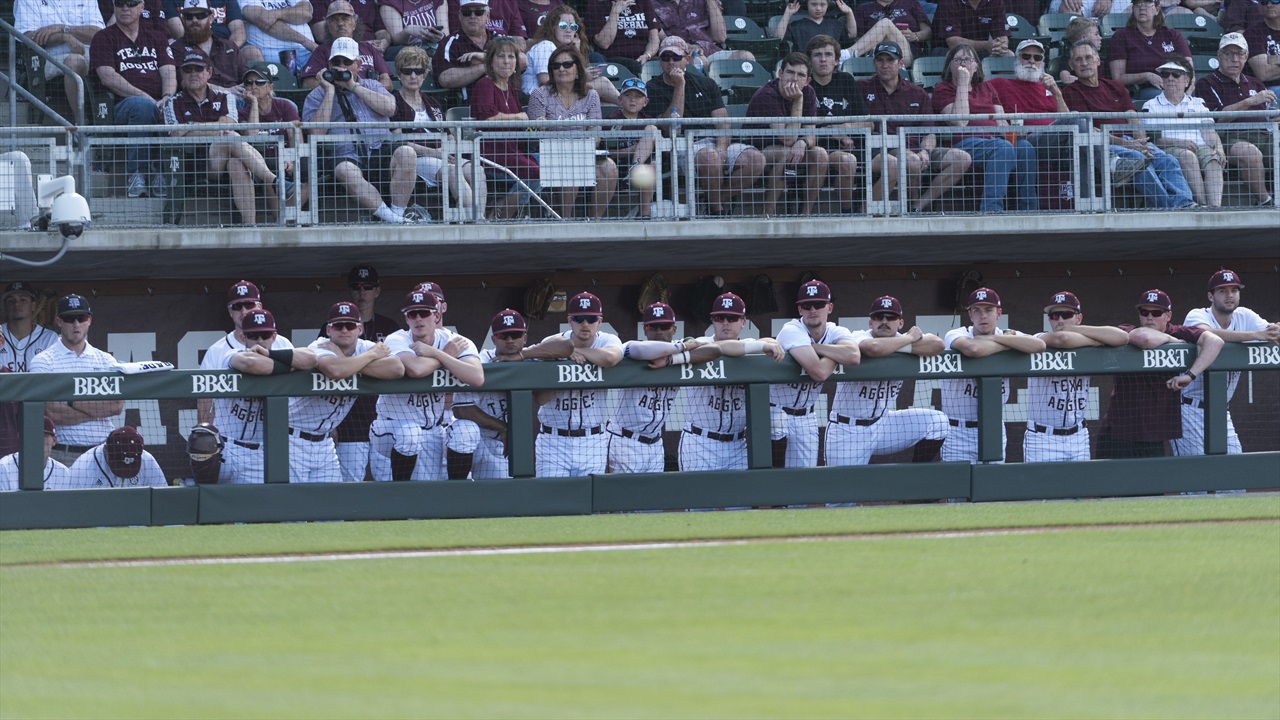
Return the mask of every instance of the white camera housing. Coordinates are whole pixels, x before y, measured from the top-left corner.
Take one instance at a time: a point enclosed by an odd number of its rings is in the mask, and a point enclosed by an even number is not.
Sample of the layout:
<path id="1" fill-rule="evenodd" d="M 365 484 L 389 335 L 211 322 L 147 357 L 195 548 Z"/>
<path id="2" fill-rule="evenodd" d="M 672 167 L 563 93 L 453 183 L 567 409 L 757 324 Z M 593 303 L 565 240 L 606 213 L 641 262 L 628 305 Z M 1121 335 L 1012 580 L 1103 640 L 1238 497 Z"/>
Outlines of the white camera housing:
<path id="1" fill-rule="evenodd" d="M 64 238 L 80 237 L 91 222 L 91 216 L 86 199 L 75 191 L 75 182 L 72 176 L 63 176 L 56 178 L 42 174 L 39 178 L 39 204 L 41 211 L 47 215 L 50 227 L 56 227 Z"/>

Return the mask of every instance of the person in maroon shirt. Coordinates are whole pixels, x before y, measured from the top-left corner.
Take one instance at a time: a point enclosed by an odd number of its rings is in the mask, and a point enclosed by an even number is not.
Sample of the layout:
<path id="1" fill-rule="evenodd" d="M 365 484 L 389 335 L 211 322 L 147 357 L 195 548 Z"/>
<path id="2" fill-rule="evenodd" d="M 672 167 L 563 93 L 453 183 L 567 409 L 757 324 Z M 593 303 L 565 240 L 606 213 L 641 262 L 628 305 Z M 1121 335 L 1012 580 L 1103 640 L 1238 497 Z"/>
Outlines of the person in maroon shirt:
<path id="1" fill-rule="evenodd" d="M 527 29 L 515 0 L 487 0 L 486 4 L 489 10 L 485 17 L 485 27 L 493 35 L 501 35 L 515 38 L 518 48 L 523 51 L 527 49 L 527 39 L 532 31 Z M 468 0 L 448 0 L 448 28 L 462 27 L 461 8 L 469 4 Z"/>
<path id="2" fill-rule="evenodd" d="M 470 103 L 472 117 L 477 120 L 529 120 L 519 98 L 520 79 L 517 72 L 520 49 L 514 38 L 496 37 L 489 42 L 484 53 L 485 75 L 476 82 Z M 523 151 L 521 141 L 510 139 L 482 140 L 481 149 L 484 157 L 505 167 L 526 184 L 538 181 L 539 169 L 535 160 Z M 503 203 L 494 210 L 498 220 L 512 217 L 519 205 L 528 200 L 527 191 L 517 182 L 511 180 Z"/>
<path id="3" fill-rule="evenodd" d="M 1250 54 L 1248 67 L 1251 74 L 1267 85 L 1275 93 L 1280 93 L 1280 3 L 1268 2 L 1262 7 L 1260 19 L 1246 30 L 1246 39 Z"/>
<path id="4" fill-rule="evenodd" d="M 1108 60 L 1112 79 L 1137 90 L 1136 100 L 1145 101 L 1162 93 L 1163 84 L 1155 69 L 1165 62 L 1165 55 L 1175 52 L 1191 61 L 1191 51 L 1185 38 L 1177 30 L 1166 27 L 1163 13 L 1154 0 L 1135 0 L 1132 4 L 1131 15 L 1124 28 L 1117 29 L 1108 44 Z"/>
<path id="5" fill-rule="evenodd" d="M 827 175 L 828 155 L 812 135 L 802 136 L 797 132 L 801 128 L 812 129 L 816 125 L 809 123 L 744 124 L 743 129 L 769 128 L 790 131 L 786 135 L 749 136 L 748 140 L 763 152 L 767 166 L 764 214 L 770 216 L 776 214 L 777 199 L 787 179 L 803 177 L 805 185 L 803 215 L 810 215 Z M 745 115 L 751 118 L 816 118 L 816 95 L 809 83 L 810 65 L 808 56 L 794 51 L 784 58 L 777 77 L 760 88 L 751 98 Z"/>
<path id="6" fill-rule="evenodd" d="M 1194 94 L 1202 100 L 1208 110 L 1215 112 L 1254 111 L 1275 108 L 1276 94 L 1257 79 L 1244 74 L 1244 69 L 1249 56 L 1248 44 L 1240 33 L 1228 33 L 1221 37 L 1217 56 L 1219 61 L 1218 69 L 1197 80 Z M 1264 169 L 1272 167 L 1272 136 L 1267 130 L 1243 130 L 1221 129 L 1218 134 L 1228 151 L 1232 164 L 1241 166 L 1244 176 L 1253 180 L 1250 184 L 1258 205 L 1264 206 L 1272 204 L 1271 194 L 1265 190 Z M 1222 118 L 1215 121 L 1217 125 L 1229 128 L 1237 119 Z M 1238 122 L 1257 122 L 1242 119 Z"/>
<path id="7" fill-rule="evenodd" d="M 184 33 L 181 39 L 173 41 L 170 46 L 192 45 L 199 47 L 208 55 L 213 65 L 213 75 L 209 84 L 216 90 L 238 96 L 240 92 L 240 79 L 244 73 L 247 60 L 241 53 L 239 46 L 232 40 L 216 36 L 213 32 L 213 13 L 206 0 L 184 0 L 178 14 Z"/>
<path id="8" fill-rule="evenodd" d="M 1226 0 L 1220 22 L 1225 32 L 1245 32 L 1248 28 L 1255 27 L 1259 24 L 1262 13 L 1261 3 L 1257 0 Z"/>
<path id="9" fill-rule="evenodd" d="M 300 123 L 300 117 L 297 107 L 292 101 L 274 97 L 274 83 L 280 66 L 264 62 L 251 62 L 242 77 L 242 96 L 245 101 L 238 109 L 238 123 Z M 294 177 L 294 182 L 285 182 L 285 192 L 287 199 L 296 196 L 307 198 L 306 173 L 295 172 L 293 161 L 286 161 L 281 168 L 277 159 L 279 154 L 277 143 L 271 142 L 261 148 L 265 162 L 286 178 Z M 284 128 L 272 130 L 239 130 L 244 136 L 271 135 L 283 139 L 285 147 L 292 147 L 296 134 Z M 278 211 L 279 199 L 275 192 L 267 192 L 265 199 L 266 208 L 273 214 Z"/>
<path id="10" fill-rule="evenodd" d="M 596 49 L 612 62 L 626 66 L 632 73 L 639 73 L 642 66 L 656 56 L 661 37 L 661 26 L 649 0 L 589 0 L 587 7 L 586 24 L 587 34 Z"/>
<path id="11" fill-rule="evenodd" d="M 319 86 L 315 76 L 328 67 L 327 58 L 331 50 L 333 40 L 344 37 L 355 39 L 362 34 L 360 22 L 351 3 L 346 0 L 334 0 L 329 5 L 324 24 L 328 40 L 317 46 L 304 66 L 298 73 L 299 85 L 307 90 Z M 378 81 L 389 91 L 392 90 L 390 70 L 383 56 L 384 47 L 380 49 L 377 44 L 361 40 L 357 40 L 362 62 L 361 77 Z"/>
<path id="12" fill-rule="evenodd" d="M 389 60 L 393 60 L 399 46 L 420 46 L 430 54 L 434 52 L 439 42 L 449 35 L 447 4 L 446 0 L 380 0 L 379 9 L 381 21 L 389 36 L 389 40 L 393 47 L 385 54 Z"/>
<path id="13" fill-rule="evenodd" d="M 487 74 L 485 59 L 487 46 L 497 35 L 486 27 L 490 10 L 488 0 L 462 0 L 463 4 L 460 13 L 459 31 L 440 43 L 433 58 L 432 67 L 438 85 L 446 88 L 461 89 L 464 98 L 468 98 L 476 83 Z M 527 59 L 520 44 L 517 40 L 517 69 L 521 74 L 527 66 Z"/>
<path id="14" fill-rule="evenodd" d="M 140 21 L 141 25 L 158 31 L 168 37 L 168 21 L 169 17 L 163 6 L 163 0 L 141 0 Z M 98 7 L 105 24 L 111 25 L 115 19 L 113 8 L 114 0 L 97 0 Z"/>
<path id="15" fill-rule="evenodd" d="M 1171 324 L 1172 304 L 1168 295 L 1159 289 L 1144 291 L 1136 307 L 1140 314 L 1138 326 L 1124 324 L 1119 327 L 1129 333 L 1129 344 L 1145 350 L 1158 348 L 1169 343 L 1187 342 L 1197 345 L 1196 359 L 1188 369 L 1172 377 L 1160 372 L 1122 374 L 1115 378 L 1109 404 L 1102 421 L 1096 457 L 1102 459 L 1157 457 L 1165 455 L 1165 441 L 1182 438 L 1181 390 L 1209 368 L 1225 344 L 1220 338 L 1202 328 Z"/>
<path id="16" fill-rule="evenodd" d="M 934 15 L 933 27 L 936 31 L 936 37 L 950 50 L 961 44 L 968 44 L 981 55 L 1010 56 L 1014 53 L 1008 46 L 1009 31 L 1006 25 L 1006 9 L 1004 0 L 940 0 Z"/>
<path id="17" fill-rule="evenodd" d="M 91 42 L 89 58 L 90 67 L 100 81 L 117 99 L 114 111 L 116 125 L 155 125 L 161 122 L 160 107 L 177 89 L 177 74 L 167 37 L 163 32 L 141 24 L 142 0 L 115 0 L 114 15 L 116 22 L 96 34 Z M 151 149 L 131 144 L 126 152 L 126 172 L 128 176 L 128 197 L 140 197 L 148 193 L 148 182 L 144 174 L 153 171 Z M 167 195 L 167 178 L 156 172 L 150 179 L 150 194 L 160 197 Z M 129 137 L 146 137 L 147 133 L 133 133 Z"/>
<path id="18" fill-rule="evenodd" d="M 376 0 L 310 0 L 313 12 L 310 23 L 314 38 L 317 43 L 331 44 L 334 39 L 341 36 L 356 37 L 352 35 L 335 35 L 328 19 L 333 16 L 332 5 L 341 3 L 346 6 L 343 11 L 354 16 L 359 22 L 359 36 L 355 38 L 362 43 L 367 43 L 380 54 L 386 51 L 390 44 L 390 35 L 384 27 L 380 11 L 381 3 Z"/>

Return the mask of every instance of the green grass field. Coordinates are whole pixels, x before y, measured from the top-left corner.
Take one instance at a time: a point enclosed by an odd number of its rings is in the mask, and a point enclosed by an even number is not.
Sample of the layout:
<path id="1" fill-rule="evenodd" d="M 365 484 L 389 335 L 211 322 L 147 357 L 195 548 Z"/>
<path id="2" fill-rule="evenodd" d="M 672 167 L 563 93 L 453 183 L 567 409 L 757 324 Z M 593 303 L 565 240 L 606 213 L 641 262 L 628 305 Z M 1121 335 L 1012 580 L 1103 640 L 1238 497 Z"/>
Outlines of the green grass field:
<path id="1" fill-rule="evenodd" d="M 1253 496 L 717 513 L 673 513 L 565 518 L 10 532 L 0 534 L 0 717 L 1153 717 L 1280 718 L 1280 498 Z M 88 560 L 832 535 L 822 540 L 578 553 L 404 558 L 264 564 L 88 567 L 58 563 Z M 900 536 L 905 532 L 1112 525 L 1026 534 Z"/>

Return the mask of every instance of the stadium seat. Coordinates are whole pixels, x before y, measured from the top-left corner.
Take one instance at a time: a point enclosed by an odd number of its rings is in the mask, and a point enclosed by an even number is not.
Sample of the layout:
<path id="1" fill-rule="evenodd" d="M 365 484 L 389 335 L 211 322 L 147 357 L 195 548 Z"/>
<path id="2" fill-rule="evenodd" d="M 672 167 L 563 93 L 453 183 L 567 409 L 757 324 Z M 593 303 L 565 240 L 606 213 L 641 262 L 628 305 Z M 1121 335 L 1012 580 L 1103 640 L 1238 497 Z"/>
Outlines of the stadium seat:
<path id="1" fill-rule="evenodd" d="M 1130 17 L 1130 13 L 1125 12 L 1123 13 L 1111 13 L 1103 17 L 1099 27 L 1101 38 L 1106 39 L 1111 37 L 1117 29 L 1125 27 Z"/>
<path id="2" fill-rule="evenodd" d="M 1180 31 L 1187 40 L 1193 53 L 1198 52 L 1217 52 L 1219 41 L 1223 33 L 1223 28 L 1216 20 L 1197 14 L 1177 14 L 1164 17 L 1166 26 Z"/>
<path id="3" fill-rule="evenodd" d="M 854 57 L 847 60 L 841 65 L 839 69 L 844 72 L 851 74 L 857 79 L 861 80 L 874 77 L 875 73 L 874 58 L 870 57 Z M 912 72 L 907 68 L 902 68 L 899 72 L 899 76 L 904 80 L 913 81 Z"/>
<path id="4" fill-rule="evenodd" d="M 776 34 L 777 28 L 781 21 L 783 16 L 781 15 L 773 15 L 768 20 L 766 30 L 766 34 L 770 37 L 776 38 Z"/>
<path id="5" fill-rule="evenodd" d="M 742 60 L 725 59 L 713 61 L 707 69 L 707 75 L 718 84 L 728 103 L 747 103 L 755 92 L 773 78 L 766 68 L 757 62 Z"/>
<path id="6" fill-rule="evenodd" d="M 1192 57 L 1194 70 L 1197 77 L 1202 77 L 1209 74 L 1218 69 L 1219 65 L 1219 61 L 1216 55 L 1197 54 Z"/>
<path id="7" fill-rule="evenodd" d="M 1014 77 L 1015 73 L 1016 58 L 1010 56 L 1000 57 L 990 56 L 983 59 L 982 63 L 984 76 L 987 80 L 997 77 Z"/>
<path id="8" fill-rule="evenodd" d="M 1067 26 L 1071 20 L 1080 15 L 1073 13 L 1046 13 L 1041 16 L 1038 28 L 1039 34 L 1049 38 L 1051 42 L 1058 42 L 1064 37 Z"/>
<path id="9" fill-rule="evenodd" d="M 620 89 L 621 84 L 627 79 L 631 79 L 636 77 L 626 66 L 615 63 L 605 63 L 602 73 L 615 87 Z"/>
<path id="10" fill-rule="evenodd" d="M 742 16 L 726 16 L 725 21 L 727 39 L 723 45 L 727 49 L 749 51 L 763 66 L 770 67 L 779 57 L 779 40 L 766 34 L 763 28 L 750 18 Z"/>
<path id="11" fill-rule="evenodd" d="M 938 56 L 924 56 L 916 58 L 911 69 L 912 81 L 928 91 L 941 80 L 945 66 L 945 58 Z"/>
<path id="12" fill-rule="evenodd" d="M 1036 25 L 1020 15 L 1011 13 L 1006 16 L 1006 23 L 1009 33 L 1009 45 L 1011 50 L 1021 41 L 1027 39 L 1035 39 L 1043 44 L 1047 45 L 1050 39 L 1048 35 L 1041 35 Z"/>
<path id="13" fill-rule="evenodd" d="M 647 83 L 651 81 L 656 77 L 662 73 L 661 62 L 656 59 L 652 59 L 642 65 L 640 75 L 640 79 Z"/>

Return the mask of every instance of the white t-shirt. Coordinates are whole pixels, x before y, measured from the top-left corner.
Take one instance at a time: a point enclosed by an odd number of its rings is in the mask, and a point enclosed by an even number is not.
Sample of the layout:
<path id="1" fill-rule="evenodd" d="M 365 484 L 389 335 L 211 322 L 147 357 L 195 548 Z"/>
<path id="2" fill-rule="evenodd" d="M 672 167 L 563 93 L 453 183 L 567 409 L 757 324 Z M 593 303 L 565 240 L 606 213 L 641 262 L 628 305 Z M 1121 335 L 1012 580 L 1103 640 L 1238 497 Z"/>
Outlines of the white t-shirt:
<path id="1" fill-rule="evenodd" d="M 104 454 L 105 444 L 97 446 L 80 456 L 72 465 L 67 480 L 59 482 L 54 480 L 46 484 L 45 490 L 87 489 L 115 487 L 166 487 L 167 483 L 160 467 L 150 452 L 143 450 L 141 458 L 141 468 L 134 478 L 123 478 L 115 474 L 108 465 Z"/>
<path id="2" fill-rule="evenodd" d="M 28 372 L 31 360 L 37 355 L 58 341 L 58 333 L 37 324 L 27 337 L 20 340 L 14 338 L 8 324 L 0 325 L 0 332 L 4 339 L 4 347 L 0 348 L 0 367 L 8 368 L 11 372 Z"/>
<path id="3" fill-rule="evenodd" d="M 550 400 L 538 408 L 538 418 L 541 424 L 554 428 L 570 430 L 601 427 L 605 422 L 608 390 L 603 388 L 582 388 L 557 391 Z M 592 349 L 622 349 L 622 342 L 617 336 L 606 332 L 598 331 L 591 345 Z M 565 330 L 559 337 L 570 338 L 572 330 Z"/>
<path id="4" fill-rule="evenodd" d="M 1159 130 L 1165 139 L 1177 139 L 1193 142 L 1197 145 L 1204 145 L 1205 141 L 1201 133 L 1204 124 L 1208 124 L 1212 129 L 1213 119 L 1209 117 L 1182 117 L 1142 120 L 1143 124 Z M 1163 113 L 1172 112 L 1188 114 L 1209 113 L 1208 108 L 1200 98 L 1187 94 L 1179 104 L 1173 106 L 1162 93 L 1149 101 L 1143 107 L 1143 112 L 1156 112 Z"/>
<path id="5" fill-rule="evenodd" d="M 111 355 L 95 348 L 86 342 L 84 350 L 79 356 L 59 340 L 31 360 L 29 372 L 56 372 L 79 373 L 113 371 L 117 369 L 118 364 Z M 71 425 L 56 424 L 57 443 L 74 446 L 90 446 L 102 443 L 116 426 L 111 416 Z"/>
<path id="6" fill-rule="evenodd" d="M 853 419 L 868 419 L 881 417 L 888 411 L 896 409 L 899 395 L 903 384 L 902 380 L 886 379 L 875 381 L 842 382 L 837 384 L 831 407 L 830 417 L 833 423 L 838 415 Z M 859 344 L 874 337 L 868 329 L 850 332 L 850 337 Z"/>
<path id="7" fill-rule="evenodd" d="M 0 491 L 17 491 L 19 487 L 19 469 L 18 465 L 19 453 L 13 453 L 0 459 Z M 51 484 L 60 483 L 65 483 L 69 472 L 67 466 L 49 457 L 45 463 L 43 475 L 45 488 L 49 488 Z"/>
<path id="8" fill-rule="evenodd" d="M 853 338 L 853 333 L 848 329 L 828 322 L 821 338 L 813 340 L 808 329 L 799 319 L 792 319 L 787 322 L 779 332 L 776 339 L 784 351 L 788 352 L 795 347 L 814 344 L 833 344 Z M 811 382 L 799 382 L 787 384 L 775 384 L 770 386 L 770 404 L 797 410 L 803 410 L 813 406 L 815 398 L 821 387 L 821 383 Z"/>
<path id="9" fill-rule="evenodd" d="M 548 39 L 536 44 L 527 51 L 527 67 L 522 76 L 522 90 L 527 95 L 531 95 L 539 86 L 537 74 L 548 74 L 549 59 L 556 48 L 556 44 Z"/>
<path id="10" fill-rule="evenodd" d="M 1246 332 L 1266 329 L 1267 321 L 1254 311 L 1244 307 L 1237 307 L 1233 312 L 1229 327 L 1222 328 L 1215 317 L 1211 308 L 1198 308 L 1190 310 L 1182 324 L 1189 327 L 1204 325 L 1212 329 L 1224 329 L 1234 331 Z M 1183 396 L 1200 400 L 1204 399 L 1202 377 L 1197 377 L 1181 391 Z M 1236 391 L 1241 375 L 1241 371 L 1230 371 L 1228 375 L 1227 399 L 1231 399 Z"/>
<path id="11" fill-rule="evenodd" d="M 15 28 L 22 33 L 29 33 L 49 25 L 92 26 L 101 29 L 105 27 L 102 15 L 96 0 L 16 0 L 14 7 Z M 63 43 L 45 48 L 52 55 L 60 58 L 70 52 L 69 46 Z M 85 42 L 86 49 L 89 43 Z"/>
<path id="12" fill-rule="evenodd" d="M 328 435 L 343 421 L 356 401 L 357 395 L 334 395 L 330 396 L 301 396 L 289 398 L 289 424 L 291 428 L 316 435 Z M 330 349 L 321 349 L 320 346 L 331 342 L 329 338 L 321 336 L 307 347 L 316 353 L 317 360 L 324 357 L 337 357 L 338 353 Z M 362 353 L 373 347 L 375 343 L 357 337 L 354 354 Z"/>
<path id="13" fill-rule="evenodd" d="M 262 442 L 263 398 L 242 398 L 214 398 L 214 414 L 213 423 L 226 440 L 253 444 Z M 201 363 L 201 370 L 230 370 L 230 360 L 237 353 L 245 350 L 245 345 L 238 340 L 233 332 L 213 344 L 206 353 Z M 293 349 L 292 343 L 278 333 L 272 344 L 272 350 Z"/>
<path id="14" fill-rule="evenodd" d="M 942 403 L 942 410 L 950 419 L 978 421 L 978 378 L 960 378 L 940 380 Z M 972 326 L 952 329 L 944 337 L 944 348 L 950 350 L 954 342 L 961 338 L 973 338 Z M 1006 377 L 1002 381 L 1002 403 L 1008 403 L 1010 392 L 1010 385 Z M 1003 331 L 998 326 L 993 334 L 1004 335 Z"/>
<path id="15" fill-rule="evenodd" d="M 245 19 L 246 43 L 259 48 L 262 52 L 265 60 L 271 62 L 280 62 L 279 52 L 289 50 L 305 50 L 301 44 L 273 37 L 253 23 Z M 239 0 L 242 10 L 248 7 L 261 7 L 267 10 L 278 10 L 290 8 L 305 0 Z M 307 20 L 296 24 L 288 24 L 292 29 L 302 36 L 310 40 L 315 40 Z"/>
<path id="16" fill-rule="evenodd" d="M 379 395 L 376 405 L 377 415 L 383 418 L 412 421 L 429 428 L 444 424 L 445 393 L 412 393 L 412 394 Z M 414 342 L 411 330 L 404 329 L 387 336 L 384 341 L 392 356 L 404 354 L 415 356 L 412 346 Z M 436 328 L 431 346 L 442 350 L 453 339 L 460 336 L 442 328 Z M 470 339 L 463 338 L 467 343 L 467 347 L 458 358 L 481 357 Z"/>

